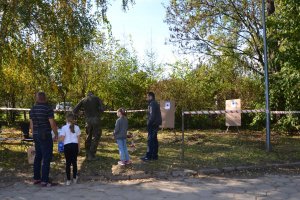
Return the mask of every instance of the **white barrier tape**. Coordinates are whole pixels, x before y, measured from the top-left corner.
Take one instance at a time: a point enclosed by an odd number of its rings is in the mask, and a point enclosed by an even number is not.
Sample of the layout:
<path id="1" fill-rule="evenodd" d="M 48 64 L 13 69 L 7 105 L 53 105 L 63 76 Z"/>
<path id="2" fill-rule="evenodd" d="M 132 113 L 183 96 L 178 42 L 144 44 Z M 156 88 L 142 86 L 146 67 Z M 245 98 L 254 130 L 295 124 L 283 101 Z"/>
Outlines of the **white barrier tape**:
<path id="1" fill-rule="evenodd" d="M 11 108 L 1 107 L 0 110 L 5 111 L 30 111 L 30 109 L 26 108 Z M 145 110 L 126 110 L 127 113 L 144 112 L 148 111 L 144 109 Z M 54 112 L 71 112 L 68 110 L 64 110 L 58 109 L 60 110 L 54 109 Z M 117 111 L 103 111 L 106 113 L 117 113 Z"/>
<path id="2" fill-rule="evenodd" d="M 190 115 L 197 114 L 218 114 L 235 113 L 256 113 L 265 112 L 265 110 L 221 110 L 209 111 L 204 110 L 200 111 L 185 111 L 182 113 L 187 114 L 192 114 Z"/>
<path id="3" fill-rule="evenodd" d="M 235 113 L 264 113 L 267 111 L 263 109 L 257 109 L 255 110 L 221 110 L 209 111 L 205 110 L 197 111 L 184 111 L 183 114 L 190 115 L 199 115 L 203 114 L 207 115 L 212 114 L 218 114 Z M 269 111 L 273 114 L 299 114 L 300 112 L 300 111 Z"/>
<path id="4" fill-rule="evenodd" d="M 147 112 L 147 110 L 126 110 L 125 109 L 126 113 L 130 113 L 143 112 Z M 106 113 L 117 113 L 117 111 L 103 111 Z"/>
<path id="5" fill-rule="evenodd" d="M 22 108 L 9 108 L 1 107 L 0 110 L 7 111 L 30 111 L 30 109 Z"/>
<path id="6" fill-rule="evenodd" d="M 5 111 L 30 111 L 30 109 L 26 108 L 11 108 L 1 107 L 0 110 Z M 60 110 L 57 109 L 54 109 L 54 112 L 65 112 L 65 110 L 58 109 Z M 69 110 L 66 110 L 66 112 L 69 112 Z"/>
<path id="7" fill-rule="evenodd" d="M 196 111 L 184 111 L 183 114 L 189 114 L 193 115 L 198 114 L 217 114 L 236 113 L 262 113 L 267 112 L 263 109 L 257 109 L 255 110 L 220 110 L 210 111 L 206 110 Z M 30 109 L 26 108 L 11 108 L 1 107 L 0 110 L 5 111 L 30 111 Z M 270 111 L 270 113 L 275 114 L 300 114 L 300 111 Z M 143 109 L 139 110 L 128 110 L 125 112 L 129 113 L 142 112 L 147 112 L 147 110 L 146 109 Z M 56 110 L 55 108 L 54 112 L 67 112 L 69 111 L 61 110 Z M 115 113 L 118 111 L 103 111 L 106 113 Z"/>
<path id="8" fill-rule="evenodd" d="M 271 113 L 276 114 L 299 114 L 300 112 L 300 111 L 271 111 Z"/>

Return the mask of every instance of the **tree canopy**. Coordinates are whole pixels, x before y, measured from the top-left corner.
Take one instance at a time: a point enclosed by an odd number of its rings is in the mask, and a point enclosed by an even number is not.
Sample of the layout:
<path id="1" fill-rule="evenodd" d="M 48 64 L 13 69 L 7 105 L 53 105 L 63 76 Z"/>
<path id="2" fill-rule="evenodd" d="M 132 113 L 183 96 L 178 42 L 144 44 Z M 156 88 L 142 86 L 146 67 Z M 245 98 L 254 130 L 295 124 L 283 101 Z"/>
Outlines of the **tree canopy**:
<path id="1" fill-rule="evenodd" d="M 263 84 L 264 65 L 263 52 L 261 13 L 261 0 L 244 0 L 240 1 L 224 0 L 172 0 L 166 8 L 167 12 L 166 23 L 168 23 L 171 33 L 170 38 L 170 42 L 179 48 L 182 52 L 187 54 L 192 53 L 197 56 L 208 57 L 212 59 L 218 58 L 224 61 L 231 57 L 232 65 L 236 62 L 239 69 L 248 71 L 246 76 L 253 76 L 257 74 L 261 76 L 261 84 Z M 299 38 L 300 34 L 299 24 L 300 14 L 299 16 L 300 2 L 296 0 L 279 0 L 275 1 L 267 1 L 269 14 L 274 13 L 268 16 L 267 21 L 267 33 L 268 53 L 270 81 L 271 110 L 299 110 L 300 95 L 299 91 L 300 59 L 299 53 L 300 47 Z M 299 128 L 299 122 L 295 123 L 299 118 L 295 116 L 293 126 Z M 264 104 L 263 101 L 257 103 L 261 108 Z M 280 118 L 286 123 L 285 118 L 293 118 L 289 116 Z"/>
<path id="2" fill-rule="evenodd" d="M 0 4 L 0 98 L 3 106 L 14 107 L 30 107 L 33 103 L 33 94 L 41 89 L 47 93 L 52 103 L 67 101 L 75 104 L 91 90 L 101 97 L 112 110 L 121 107 L 140 109 L 146 107 L 144 96 L 147 91 L 153 90 L 158 98 L 176 100 L 177 120 L 181 118 L 180 109 L 192 110 L 197 109 L 224 109 L 225 99 L 241 98 L 245 109 L 264 108 L 263 74 L 263 48 L 260 0 L 170 0 L 166 7 L 166 20 L 171 33 L 169 40 L 180 52 L 200 58 L 200 62 L 195 66 L 185 60 L 177 60 L 172 63 L 158 63 L 156 57 L 156 53 L 152 48 L 148 49 L 146 57 L 142 62 L 131 45 L 122 45 L 111 35 L 111 24 L 106 16 L 111 0 L 90 0 L 86 1 L 62 0 L 55 1 L 43 0 L 2 0 Z M 270 90 L 271 110 L 300 110 L 300 92 L 300 69 L 300 2 L 296 0 L 270 0 L 268 5 L 274 1 L 275 13 L 267 15 L 267 34 L 270 81 Z M 300 130 L 299 115 L 289 115 L 271 118 L 279 127 L 288 130 Z M 247 124 L 254 126 L 260 125 L 264 115 L 255 115 L 248 119 Z M 136 3 L 132 0 L 122 0 L 120 10 L 127 11 L 128 5 Z"/>

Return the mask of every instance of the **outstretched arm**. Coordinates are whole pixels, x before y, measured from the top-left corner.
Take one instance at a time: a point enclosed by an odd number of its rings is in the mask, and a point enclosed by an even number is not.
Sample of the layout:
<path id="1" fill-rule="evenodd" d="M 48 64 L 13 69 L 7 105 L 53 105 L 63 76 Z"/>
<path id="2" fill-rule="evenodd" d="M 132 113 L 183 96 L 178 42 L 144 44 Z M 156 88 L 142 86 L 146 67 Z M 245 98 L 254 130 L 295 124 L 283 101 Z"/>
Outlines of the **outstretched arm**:
<path id="1" fill-rule="evenodd" d="M 81 108 L 83 104 L 83 98 L 75 107 L 73 110 L 73 114 L 76 115 L 80 112 L 79 111 Z"/>
<path id="2" fill-rule="evenodd" d="M 106 108 L 100 98 L 99 100 L 99 108 L 97 108 L 101 111 L 99 112 L 103 112 L 107 109 Z"/>

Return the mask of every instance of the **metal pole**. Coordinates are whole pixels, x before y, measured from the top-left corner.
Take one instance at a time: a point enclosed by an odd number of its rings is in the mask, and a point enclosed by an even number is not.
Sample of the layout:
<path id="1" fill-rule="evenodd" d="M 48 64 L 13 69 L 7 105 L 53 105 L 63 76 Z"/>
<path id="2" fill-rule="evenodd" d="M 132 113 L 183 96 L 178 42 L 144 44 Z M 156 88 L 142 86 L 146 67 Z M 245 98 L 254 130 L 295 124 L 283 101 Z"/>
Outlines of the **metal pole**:
<path id="1" fill-rule="evenodd" d="M 269 86 L 268 67 L 268 60 L 267 53 L 266 28 L 265 9 L 265 0 L 262 0 L 262 15 L 263 29 L 263 33 L 264 51 L 264 69 L 265 87 L 265 92 L 266 110 L 266 151 L 269 152 L 271 151 L 270 134 L 270 118 L 269 99 Z"/>
<path id="2" fill-rule="evenodd" d="M 181 152 L 181 161 L 184 162 L 184 111 L 182 111 L 182 137 Z"/>

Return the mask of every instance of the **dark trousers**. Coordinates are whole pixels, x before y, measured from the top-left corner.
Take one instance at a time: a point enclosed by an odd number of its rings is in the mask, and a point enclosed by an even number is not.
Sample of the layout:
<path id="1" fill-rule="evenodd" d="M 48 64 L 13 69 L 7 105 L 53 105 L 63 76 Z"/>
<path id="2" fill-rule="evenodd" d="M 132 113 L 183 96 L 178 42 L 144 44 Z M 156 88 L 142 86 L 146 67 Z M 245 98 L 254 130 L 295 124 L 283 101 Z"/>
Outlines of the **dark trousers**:
<path id="1" fill-rule="evenodd" d="M 49 182 L 50 162 L 52 158 L 53 148 L 53 141 L 51 135 L 51 133 L 49 133 L 49 137 L 45 139 L 41 139 L 41 136 L 38 134 L 34 134 L 33 136 L 35 144 L 35 152 L 36 150 L 34 161 L 34 180 L 40 180 L 43 182 Z"/>
<path id="2" fill-rule="evenodd" d="M 85 143 L 85 147 L 87 156 L 91 156 L 94 157 L 96 153 L 98 145 L 99 142 L 102 134 L 101 124 L 100 123 L 100 119 L 97 117 L 93 118 L 89 118 L 85 121 L 87 121 L 86 128 L 87 137 Z"/>
<path id="3" fill-rule="evenodd" d="M 147 152 L 146 157 L 150 159 L 158 159 L 158 142 L 157 135 L 159 127 L 157 126 L 151 126 L 146 129 L 148 129 L 148 133 L 147 148 Z"/>
<path id="4" fill-rule="evenodd" d="M 65 145 L 64 146 L 64 153 L 66 161 L 66 169 L 67 180 L 71 180 L 71 164 L 73 167 L 73 178 L 76 178 L 77 176 L 77 165 L 78 147 L 78 143 L 70 143 Z"/>

